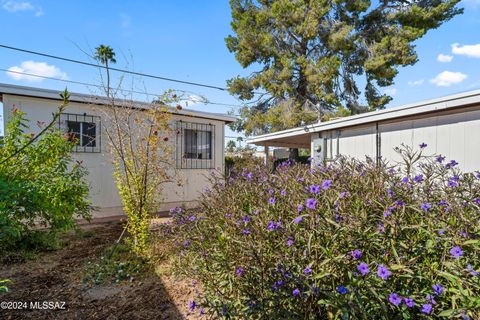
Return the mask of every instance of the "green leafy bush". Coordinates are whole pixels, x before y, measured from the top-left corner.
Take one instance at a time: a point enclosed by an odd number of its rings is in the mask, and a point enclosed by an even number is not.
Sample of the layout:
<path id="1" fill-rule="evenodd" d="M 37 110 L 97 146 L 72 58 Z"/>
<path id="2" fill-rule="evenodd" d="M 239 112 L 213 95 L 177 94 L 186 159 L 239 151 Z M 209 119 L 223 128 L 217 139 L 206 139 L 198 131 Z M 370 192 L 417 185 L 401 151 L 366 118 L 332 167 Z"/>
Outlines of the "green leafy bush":
<path id="1" fill-rule="evenodd" d="M 90 203 L 88 199 L 88 185 L 84 178 L 88 171 L 79 163 L 72 160 L 71 153 L 74 143 L 57 129 L 49 128 L 39 138 L 24 132 L 29 128 L 24 112 L 14 109 L 7 125 L 5 136 L 0 144 L 0 250 L 11 251 L 27 247 L 35 249 L 38 245 L 54 245 L 56 240 L 55 234 L 59 231 L 68 230 L 75 225 L 74 216 L 90 218 Z M 38 230 L 38 225 L 49 227 L 48 232 Z M 32 143 L 33 138 L 37 139 Z"/>
<path id="2" fill-rule="evenodd" d="M 200 308 L 216 317 L 264 319 L 419 319 L 431 317 L 446 318 L 474 318 L 480 316 L 480 224 L 480 174 L 462 174 L 457 170 L 455 161 L 445 162 L 444 157 L 424 157 L 425 147 L 423 143 L 419 152 L 406 148 L 399 150 L 406 163 L 396 167 L 340 158 L 334 164 L 312 168 L 308 165 L 281 164 L 273 175 L 261 168 L 246 170 L 226 183 L 219 178 L 215 179 L 212 189 L 204 195 L 199 213 L 173 209 L 176 240 L 179 250 L 177 271 L 200 282 L 203 288 L 203 295 L 189 304 L 192 310 Z"/>

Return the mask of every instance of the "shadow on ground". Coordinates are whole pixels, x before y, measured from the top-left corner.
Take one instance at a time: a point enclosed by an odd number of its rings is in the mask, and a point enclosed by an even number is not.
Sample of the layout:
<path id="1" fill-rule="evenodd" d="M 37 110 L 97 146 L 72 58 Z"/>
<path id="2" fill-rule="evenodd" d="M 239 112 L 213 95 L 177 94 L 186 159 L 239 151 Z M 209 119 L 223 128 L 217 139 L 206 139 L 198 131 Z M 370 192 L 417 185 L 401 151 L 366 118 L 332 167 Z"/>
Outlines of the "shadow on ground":
<path id="1" fill-rule="evenodd" d="M 82 271 L 87 261 L 93 261 L 101 256 L 105 248 L 116 240 L 121 232 L 122 227 L 118 221 L 99 224 L 82 226 L 82 228 L 93 231 L 89 237 L 81 237 L 73 233 L 65 237 L 66 246 L 60 250 L 39 255 L 38 260 L 10 265 L 0 266 L 0 279 L 11 279 L 14 283 L 9 285 L 10 291 L 7 295 L 0 296 L 0 301 L 33 302 L 51 301 L 56 302 L 65 302 L 65 310 L 0 310 L 0 319 L 181 319 L 194 318 L 188 314 L 187 306 L 188 300 L 194 289 L 184 281 L 178 281 L 169 276 L 159 277 L 154 274 L 146 276 L 146 278 L 131 283 L 118 285 L 90 286 L 82 283 Z"/>

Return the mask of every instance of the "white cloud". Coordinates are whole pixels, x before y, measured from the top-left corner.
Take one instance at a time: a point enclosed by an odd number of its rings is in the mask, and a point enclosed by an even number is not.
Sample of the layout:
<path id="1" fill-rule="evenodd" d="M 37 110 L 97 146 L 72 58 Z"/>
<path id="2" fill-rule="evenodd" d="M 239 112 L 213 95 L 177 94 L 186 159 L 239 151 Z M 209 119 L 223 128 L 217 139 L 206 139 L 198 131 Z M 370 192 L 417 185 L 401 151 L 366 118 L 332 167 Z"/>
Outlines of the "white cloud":
<path id="1" fill-rule="evenodd" d="M 24 80 L 30 82 L 40 82 L 44 80 L 43 78 L 32 76 L 35 75 L 64 79 L 68 79 L 67 74 L 57 67 L 53 65 L 50 65 L 44 62 L 24 61 L 18 66 L 13 66 L 8 69 L 10 72 L 6 72 L 8 76 L 15 80 L 19 81 Z M 32 74 L 31 75 L 21 74 L 22 73 Z"/>
<path id="2" fill-rule="evenodd" d="M 384 94 L 386 94 L 390 96 L 392 96 L 396 95 L 397 91 L 397 89 L 395 88 L 389 88 L 384 90 Z"/>
<path id="3" fill-rule="evenodd" d="M 480 44 L 470 45 L 465 45 L 461 46 L 457 43 L 453 43 L 455 44 L 452 44 L 452 53 L 455 54 L 460 55 L 464 55 L 468 57 L 476 58 L 480 58 Z"/>
<path id="4" fill-rule="evenodd" d="M 39 17 L 43 15 L 43 11 L 41 7 L 38 7 L 33 5 L 29 2 L 23 1 L 7 1 L 3 3 L 2 8 L 7 11 L 11 13 L 26 11 L 35 11 L 35 16 Z"/>
<path id="5" fill-rule="evenodd" d="M 451 62 L 453 60 L 453 56 L 450 55 L 440 54 L 437 57 L 437 61 L 444 63 Z"/>
<path id="6" fill-rule="evenodd" d="M 453 84 L 461 83 L 462 82 L 466 79 L 467 79 L 467 75 L 460 72 L 443 71 L 434 78 L 430 80 L 430 82 L 438 86 L 447 87 Z"/>
<path id="7" fill-rule="evenodd" d="M 423 84 L 424 83 L 424 79 L 417 79 L 419 80 L 408 81 L 408 85 L 411 86 L 418 86 Z"/>
<path id="8" fill-rule="evenodd" d="M 181 99 L 180 105 L 183 107 L 187 107 L 195 105 L 199 103 L 204 103 L 208 101 L 206 98 L 200 96 L 194 95 L 189 95 L 182 98 Z"/>
<path id="9" fill-rule="evenodd" d="M 27 2 L 8 1 L 3 4 L 3 9 L 9 12 L 27 11 L 34 10 L 35 8 L 31 3 Z"/>

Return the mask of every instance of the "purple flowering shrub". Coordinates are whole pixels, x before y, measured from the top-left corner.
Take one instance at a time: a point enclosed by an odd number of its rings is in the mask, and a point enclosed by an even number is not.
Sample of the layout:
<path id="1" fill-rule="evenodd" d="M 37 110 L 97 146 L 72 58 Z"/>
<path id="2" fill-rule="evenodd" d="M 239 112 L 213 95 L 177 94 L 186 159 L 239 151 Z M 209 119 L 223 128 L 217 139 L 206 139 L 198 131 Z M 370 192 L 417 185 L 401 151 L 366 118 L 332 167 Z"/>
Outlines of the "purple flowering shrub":
<path id="1" fill-rule="evenodd" d="M 426 157 L 419 151 L 404 148 L 398 150 L 406 163 L 392 168 L 385 164 L 377 165 L 370 160 L 364 162 L 340 158 L 333 164 L 312 168 L 307 165 L 280 165 L 274 173 L 260 167 L 244 171 L 225 182 L 220 177 L 214 180 L 212 189 L 203 196 L 200 210 L 192 212 L 176 209 L 173 221 L 178 252 L 177 271 L 202 283 L 203 293 L 192 309 L 218 317 L 283 319 L 292 318 L 315 319 L 416 319 L 432 317 L 474 318 L 480 314 L 480 223 L 480 174 L 462 174 L 456 168 L 456 162 L 448 162 L 442 157 Z"/>

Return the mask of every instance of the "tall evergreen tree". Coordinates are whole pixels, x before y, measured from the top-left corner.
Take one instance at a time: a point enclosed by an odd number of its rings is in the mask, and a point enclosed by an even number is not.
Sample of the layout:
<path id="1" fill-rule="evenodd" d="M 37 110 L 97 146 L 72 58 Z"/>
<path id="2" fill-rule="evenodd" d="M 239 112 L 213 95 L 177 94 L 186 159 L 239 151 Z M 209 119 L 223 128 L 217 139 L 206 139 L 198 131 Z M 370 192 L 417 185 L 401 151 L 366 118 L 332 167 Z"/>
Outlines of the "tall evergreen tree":
<path id="1" fill-rule="evenodd" d="M 462 9 L 456 6 L 459 0 L 410 0 L 388 1 L 350 0 L 230 0 L 232 15 L 232 27 L 234 34 L 226 38 L 226 44 L 241 66 L 250 70 L 258 69 L 246 77 L 237 77 L 228 81 L 229 91 L 245 101 L 253 100 L 256 91 L 265 91 L 269 95 L 249 108 L 241 110 L 241 119 L 236 125 L 236 130 L 245 130 L 247 135 L 280 130 L 316 121 L 318 116 L 316 110 L 338 110 L 356 113 L 384 108 L 391 99 L 388 95 L 382 94 L 380 88 L 392 85 L 398 72 L 398 67 L 412 65 L 417 62 L 414 42 L 432 29 L 438 28 L 442 23 L 461 13 Z"/>

